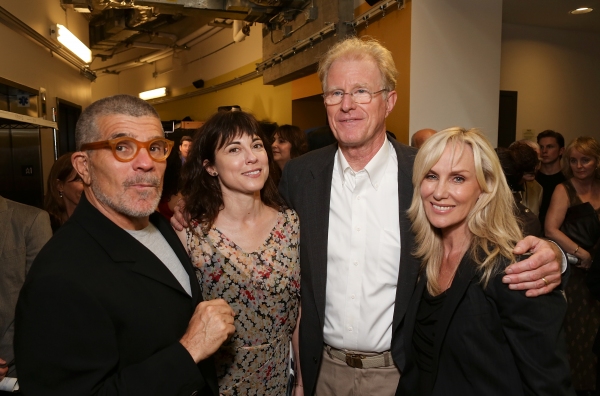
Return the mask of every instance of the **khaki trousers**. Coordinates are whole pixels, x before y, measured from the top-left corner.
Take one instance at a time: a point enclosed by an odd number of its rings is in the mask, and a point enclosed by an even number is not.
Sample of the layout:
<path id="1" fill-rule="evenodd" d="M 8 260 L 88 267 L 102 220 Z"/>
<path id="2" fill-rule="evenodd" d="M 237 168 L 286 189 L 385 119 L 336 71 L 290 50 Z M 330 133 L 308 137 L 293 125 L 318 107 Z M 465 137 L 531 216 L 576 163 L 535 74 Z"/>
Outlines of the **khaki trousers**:
<path id="1" fill-rule="evenodd" d="M 330 356 L 324 348 L 320 372 L 317 381 L 315 396 L 394 396 L 396 391 L 400 376 L 400 372 L 396 366 L 365 369 L 361 369 L 350 367 L 344 362 Z M 362 352 L 356 352 L 367 356 L 376 355 Z M 357 351 L 347 351 L 351 353 Z"/>

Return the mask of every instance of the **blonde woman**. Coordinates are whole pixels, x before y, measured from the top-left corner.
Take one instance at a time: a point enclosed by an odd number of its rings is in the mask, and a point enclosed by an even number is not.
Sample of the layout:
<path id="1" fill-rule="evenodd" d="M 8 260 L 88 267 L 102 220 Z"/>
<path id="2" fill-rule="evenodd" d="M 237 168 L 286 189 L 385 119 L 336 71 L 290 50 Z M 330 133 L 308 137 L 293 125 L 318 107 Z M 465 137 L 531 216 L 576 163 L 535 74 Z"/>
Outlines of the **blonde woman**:
<path id="1" fill-rule="evenodd" d="M 582 136 L 575 139 L 567 146 L 563 156 L 563 173 L 567 180 L 555 187 L 545 221 L 545 235 L 556 241 L 564 251 L 572 255 L 575 262 L 571 267 L 571 274 L 565 290 L 568 300 L 568 308 L 565 321 L 566 337 L 574 386 L 577 391 L 597 391 L 597 358 L 592 350 L 597 330 L 600 325 L 600 302 L 594 299 L 585 284 L 591 279 L 586 275 L 598 246 L 600 233 L 600 144 L 593 137 Z"/>
<path id="2" fill-rule="evenodd" d="M 504 268 L 516 259 L 511 251 L 522 236 L 513 211 L 514 201 L 493 148 L 478 131 L 452 128 L 432 136 L 419 151 L 416 157 L 413 178 L 414 191 L 412 204 L 409 210 L 417 247 L 414 253 L 422 262 L 421 275 L 406 314 L 405 341 L 407 359 L 398 390 L 398 395 L 575 395 L 570 383 L 562 323 L 567 303 L 558 290 L 537 298 L 527 298 L 524 293 L 511 290 L 501 280 Z"/>

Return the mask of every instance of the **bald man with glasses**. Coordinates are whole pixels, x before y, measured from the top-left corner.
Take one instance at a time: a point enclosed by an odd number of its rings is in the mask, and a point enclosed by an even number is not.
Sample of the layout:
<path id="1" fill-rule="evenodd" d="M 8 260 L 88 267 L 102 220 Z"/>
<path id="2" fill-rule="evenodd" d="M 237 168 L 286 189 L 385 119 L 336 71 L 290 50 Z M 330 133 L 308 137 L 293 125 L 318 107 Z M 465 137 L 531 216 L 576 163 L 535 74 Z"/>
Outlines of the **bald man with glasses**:
<path id="1" fill-rule="evenodd" d="M 71 161 L 84 182 L 84 194 L 74 214 L 37 256 L 23 288 L 17 305 L 15 347 L 21 390 L 28 395 L 140 394 L 149 395 L 218 395 L 215 371 L 209 356 L 235 331 L 232 309 L 222 300 L 202 302 L 195 274 L 185 250 L 170 226 L 155 210 L 160 198 L 166 161 L 174 143 L 165 139 L 158 114 L 148 103 L 124 94 L 96 101 L 82 113 L 76 128 L 77 151 Z"/>

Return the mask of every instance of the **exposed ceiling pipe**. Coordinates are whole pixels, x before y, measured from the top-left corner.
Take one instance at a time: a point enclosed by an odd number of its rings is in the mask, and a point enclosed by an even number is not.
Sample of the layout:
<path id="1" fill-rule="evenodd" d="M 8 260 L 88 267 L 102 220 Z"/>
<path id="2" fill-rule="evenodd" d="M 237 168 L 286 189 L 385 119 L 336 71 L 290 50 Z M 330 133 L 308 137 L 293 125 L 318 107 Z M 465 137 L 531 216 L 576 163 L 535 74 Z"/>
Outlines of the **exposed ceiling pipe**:
<path id="1" fill-rule="evenodd" d="M 171 49 L 155 52 L 146 56 L 142 57 L 132 60 L 123 62 L 100 68 L 93 71 L 99 73 L 111 71 L 112 72 L 125 70 L 131 68 L 140 66 L 151 63 L 158 60 L 165 58 L 173 54 L 173 50 Z"/>
<path id="2" fill-rule="evenodd" d="M 184 37 L 176 42 L 176 44 L 180 46 L 187 45 L 193 40 L 203 35 L 213 29 L 215 28 L 209 25 L 205 25 L 203 26 L 187 36 Z"/>
<path id="3" fill-rule="evenodd" d="M 158 99 L 150 100 L 149 103 L 153 105 L 158 104 L 171 102 L 207 94 L 228 88 L 237 85 L 247 82 L 260 77 L 264 74 L 262 73 L 264 72 L 256 70 L 245 75 L 238 77 L 232 79 L 217 85 L 212 86 L 200 89 L 180 95 L 176 96 L 167 97 L 163 97 Z"/>
<path id="4" fill-rule="evenodd" d="M 243 30 L 244 25 L 243 21 L 238 20 L 234 20 L 233 23 L 233 41 L 237 43 L 242 41 L 245 40 L 246 35 Z"/>
<path id="5" fill-rule="evenodd" d="M 118 72 L 145 65 L 165 58 L 173 55 L 174 51 L 171 47 L 162 51 L 158 51 L 142 57 L 133 60 L 127 61 L 96 69 L 93 71 L 99 73 Z M 176 42 L 176 45 L 184 47 L 190 48 L 212 36 L 222 29 L 206 25 L 193 33 Z M 192 41 L 185 41 L 191 37 L 192 37 Z M 217 31 L 213 33 L 216 29 Z"/>
<path id="6" fill-rule="evenodd" d="M 223 30 L 224 28 L 211 27 L 213 28 L 211 29 L 202 35 L 191 41 L 186 44 L 186 46 L 190 48 L 206 40 Z"/>
<path id="7" fill-rule="evenodd" d="M 152 49 L 161 50 L 168 49 L 172 46 L 171 45 L 165 44 L 161 44 L 135 41 L 130 44 L 131 47 L 140 48 Z"/>

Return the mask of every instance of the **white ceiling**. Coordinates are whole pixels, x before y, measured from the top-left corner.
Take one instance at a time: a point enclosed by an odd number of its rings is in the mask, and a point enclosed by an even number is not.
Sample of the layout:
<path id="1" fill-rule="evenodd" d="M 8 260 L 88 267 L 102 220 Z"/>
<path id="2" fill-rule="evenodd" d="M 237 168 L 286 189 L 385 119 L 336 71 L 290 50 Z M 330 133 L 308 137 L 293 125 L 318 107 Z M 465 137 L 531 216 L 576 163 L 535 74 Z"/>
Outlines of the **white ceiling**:
<path id="1" fill-rule="evenodd" d="M 600 0 L 503 0 L 503 22 L 517 24 L 572 30 L 586 31 L 596 33 L 600 33 Z M 572 15 L 568 12 L 579 7 L 590 7 L 595 10 L 591 13 L 579 15 Z"/>

